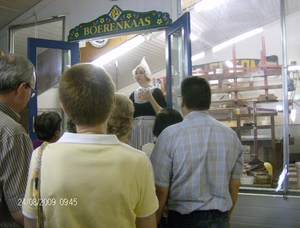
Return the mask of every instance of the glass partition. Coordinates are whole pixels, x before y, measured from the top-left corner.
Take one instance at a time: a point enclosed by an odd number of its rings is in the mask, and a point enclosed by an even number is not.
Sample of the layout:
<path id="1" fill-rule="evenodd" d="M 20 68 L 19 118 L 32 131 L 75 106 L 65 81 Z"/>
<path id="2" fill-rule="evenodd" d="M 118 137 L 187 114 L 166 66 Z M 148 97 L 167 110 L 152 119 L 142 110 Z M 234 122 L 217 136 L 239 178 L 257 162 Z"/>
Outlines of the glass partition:
<path id="1" fill-rule="evenodd" d="M 176 21 L 166 29 L 166 51 L 167 73 L 167 103 L 168 107 L 172 107 L 181 112 L 180 105 L 180 85 L 184 77 L 191 76 L 191 58 L 190 33 L 190 13 L 188 12 L 183 15 Z"/>
<path id="2" fill-rule="evenodd" d="M 184 66 L 183 54 L 184 40 L 183 34 L 184 32 L 182 28 L 180 28 L 174 32 L 171 36 L 171 56 L 172 82 L 172 107 L 179 111 L 180 111 L 180 98 L 179 100 L 180 94 L 180 84 L 184 77 L 185 77 Z"/>
<path id="3" fill-rule="evenodd" d="M 209 112 L 212 116 L 235 130 L 241 140 L 245 150 L 244 159 L 245 163 L 243 175 L 253 177 L 254 183 L 245 182 L 243 177 L 241 189 L 270 189 L 273 194 L 278 186 L 280 195 L 286 186 L 291 190 L 300 188 L 297 183 L 297 176 L 295 162 L 300 161 L 299 143 L 300 135 L 299 131 L 300 117 L 299 91 L 300 49 L 299 35 L 297 33 L 297 25 L 300 18 L 300 5 L 293 1 L 285 1 L 285 15 L 281 13 L 280 1 L 264 3 L 273 9 L 265 18 L 251 13 L 254 6 L 248 1 L 243 1 L 240 6 L 244 5 L 243 14 L 247 16 L 247 20 L 240 20 L 238 24 L 235 19 L 240 12 L 232 10 L 227 11 L 227 15 L 222 15 L 224 7 L 231 10 L 230 2 L 225 2 L 219 5 L 205 10 L 194 7 L 191 11 L 191 32 L 195 39 L 192 43 L 192 56 L 202 52 L 201 58 L 192 58 L 193 76 L 205 77 L 210 83 L 212 90 L 212 102 Z M 281 178 L 280 176 L 286 167 L 286 176 L 288 185 L 279 186 L 278 182 Z M 287 123 L 288 137 L 285 137 L 285 120 Z M 287 100 L 284 91 L 285 85 L 287 89 Z M 284 38 L 283 30 L 286 30 L 286 42 Z M 207 18 L 213 14 L 216 18 Z M 284 54 L 285 48 L 286 52 L 286 64 Z M 284 20 L 285 27 L 281 28 Z"/>

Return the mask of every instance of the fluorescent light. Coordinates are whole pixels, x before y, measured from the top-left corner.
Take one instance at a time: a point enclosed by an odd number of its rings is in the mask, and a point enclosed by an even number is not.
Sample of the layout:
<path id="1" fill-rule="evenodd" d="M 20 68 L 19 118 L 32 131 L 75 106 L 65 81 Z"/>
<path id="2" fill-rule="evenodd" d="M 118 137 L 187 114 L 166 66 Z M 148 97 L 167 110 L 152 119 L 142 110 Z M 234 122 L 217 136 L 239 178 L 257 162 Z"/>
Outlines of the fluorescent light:
<path id="1" fill-rule="evenodd" d="M 232 39 L 220 44 L 213 47 L 212 50 L 213 53 L 218 51 L 226 47 L 231 45 L 232 44 L 236 43 L 250 37 L 255 35 L 263 31 L 263 28 L 257 28 L 259 29 L 255 29 L 245 33 Z"/>
<path id="2" fill-rule="evenodd" d="M 144 37 L 140 35 L 139 35 L 125 42 L 117 47 L 111 51 L 101 56 L 95 60 L 91 62 L 92 64 L 102 66 L 107 63 L 111 61 L 111 60 L 115 60 L 117 57 L 122 55 L 123 54 L 136 47 L 145 41 Z"/>
<path id="3" fill-rule="evenodd" d="M 203 52 L 200 53 L 195 55 L 191 57 L 191 60 L 194 61 L 204 57 L 205 55 L 205 53 Z"/>
<path id="4" fill-rule="evenodd" d="M 219 5 L 223 3 L 225 1 L 223 0 L 213 0 L 215 1 L 207 0 L 202 0 L 202 1 L 194 5 L 194 10 L 198 13 L 202 11 L 208 10 L 214 8 L 214 7 Z"/>

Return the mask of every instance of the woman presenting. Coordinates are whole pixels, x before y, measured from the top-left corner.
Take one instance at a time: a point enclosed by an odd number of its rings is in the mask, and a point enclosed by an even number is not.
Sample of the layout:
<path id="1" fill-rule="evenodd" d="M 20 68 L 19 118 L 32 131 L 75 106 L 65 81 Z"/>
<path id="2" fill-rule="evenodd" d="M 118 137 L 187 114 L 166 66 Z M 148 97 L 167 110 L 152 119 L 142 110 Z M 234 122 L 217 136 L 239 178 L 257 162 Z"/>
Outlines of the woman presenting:
<path id="1" fill-rule="evenodd" d="M 147 143 L 152 142 L 154 138 L 153 133 L 153 126 L 156 113 L 163 108 L 166 107 L 166 101 L 164 96 L 162 92 L 159 88 L 149 85 L 151 73 L 150 69 L 144 57 L 141 62 L 132 72 L 134 79 L 138 82 L 140 86 L 130 95 L 130 99 L 131 99 L 134 105 L 134 124 L 132 132 L 131 142 L 131 146 L 141 150 L 143 145 Z"/>

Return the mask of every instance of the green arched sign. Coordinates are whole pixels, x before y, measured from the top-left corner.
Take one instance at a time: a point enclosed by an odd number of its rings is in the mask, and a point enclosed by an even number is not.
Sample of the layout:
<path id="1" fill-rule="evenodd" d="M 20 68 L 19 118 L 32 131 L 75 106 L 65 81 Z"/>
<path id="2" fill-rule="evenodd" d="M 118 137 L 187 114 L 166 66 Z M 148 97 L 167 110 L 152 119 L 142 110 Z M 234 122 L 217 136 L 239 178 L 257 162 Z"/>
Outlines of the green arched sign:
<path id="1" fill-rule="evenodd" d="M 92 21 L 91 22 L 83 23 L 70 30 L 68 37 L 68 41 L 73 41 L 90 39 L 98 37 L 108 36 L 114 34 L 127 33 L 135 31 L 150 29 L 161 28 L 165 27 L 171 24 L 172 20 L 169 15 L 170 14 L 156 11 L 142 12 L 138 12 L 126 10 L 126 11 L 121 10 L 118 6 L 114 5 L 111 9 L 108 14 L 103 15 Z"/>

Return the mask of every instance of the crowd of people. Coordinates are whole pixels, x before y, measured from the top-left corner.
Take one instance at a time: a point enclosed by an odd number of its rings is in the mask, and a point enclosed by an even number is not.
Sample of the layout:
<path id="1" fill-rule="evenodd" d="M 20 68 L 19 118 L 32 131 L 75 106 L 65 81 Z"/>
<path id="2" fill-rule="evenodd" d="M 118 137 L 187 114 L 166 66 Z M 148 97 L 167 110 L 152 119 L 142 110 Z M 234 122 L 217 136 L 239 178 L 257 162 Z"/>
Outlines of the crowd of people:
<path id="1" fill-rule="evenodd" d="M 103 68 L 87 63 L 80 63 L 69 68 L 61 77 L 58 90 L 61 107 L 68 120 L 66 131 L 62 133 L 62 118 L 58 113 L 50 112 L 42 113 L 35 118 L 34 128 L 39 140 L 33 142 L 19 122 L 21 110 L 25 108 L 34 90 L 36 81 L 35 68 L 28 59 L 14 54 L 8 54 L 0 57 L 0 147 L 0 227 L 79 227 L 138 227 L 190 228 L 203 227 L 229 227 L 231 215 L 238 197 L 239 182 L 243 169 L 243 147 L 235 132 L 230 128 L 211 117 L 208 112 L 211 101 L 211 91 L 209 83 L 203 78 L 188 76 L 181 82 L 181 112 L 167 107 L 164 95 L 160 89 L 150 85 L 151 71 L 144 57 L 141 62 L 132 72 L 140 87 L 129 96 L 115 92 L 115 85 L 111 77 Z"/>

